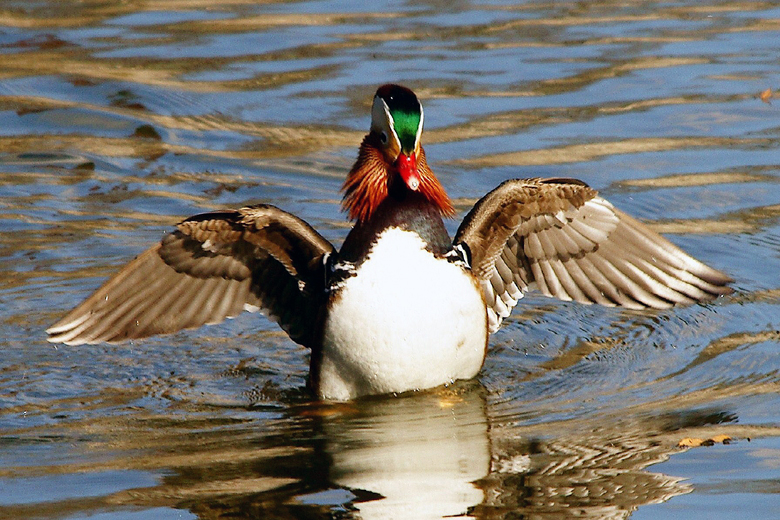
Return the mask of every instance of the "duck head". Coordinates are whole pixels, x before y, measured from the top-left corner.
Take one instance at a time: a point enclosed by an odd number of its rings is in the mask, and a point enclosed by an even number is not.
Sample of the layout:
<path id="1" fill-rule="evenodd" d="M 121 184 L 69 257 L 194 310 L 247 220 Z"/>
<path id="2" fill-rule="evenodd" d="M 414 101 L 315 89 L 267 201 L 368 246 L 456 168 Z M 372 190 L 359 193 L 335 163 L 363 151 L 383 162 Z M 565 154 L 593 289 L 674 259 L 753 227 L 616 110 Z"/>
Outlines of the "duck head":
<path id="1" fill-rule="evenodd" d="M 360 221 L 368 220 L 383 200 L 390 196 L 402 197 L 409 193 L 417 192 L 438 208 L 443 216 L 452 216 L 454 211 L 448 196 L 427 164 L 421 143 L 424 115 L 422 106 L 413 91 L 400 85 L 386 84 L 378 89 L 373 99 L 371 126 L 361 145 L 358 158 L 347 177 L 344 186 L 343 208 L 349 213 L 350 218 Z"/>
<path id="2" fill-rule="evenodd" d="M 420 153 L 420 139 L 423 127 L 424 115 L 422 106 L 416 96 L 410 89 L 397 85 L 388 84 L 379 88 L 373 100 L 372 113 L 371 132 L 379 135 L 385 157 L 393 166 L 408 189 L 415 191 L 419 190 L 420 179 L 417 167 L 417 157 Z"/>

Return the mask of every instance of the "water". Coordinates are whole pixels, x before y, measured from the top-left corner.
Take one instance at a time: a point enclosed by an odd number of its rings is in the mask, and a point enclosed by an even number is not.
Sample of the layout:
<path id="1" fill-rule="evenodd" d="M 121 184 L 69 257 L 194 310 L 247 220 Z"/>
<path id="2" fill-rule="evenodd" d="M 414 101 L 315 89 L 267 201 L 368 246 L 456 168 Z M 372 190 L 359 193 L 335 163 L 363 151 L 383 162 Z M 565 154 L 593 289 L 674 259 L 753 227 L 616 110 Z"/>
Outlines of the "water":
<path id="1" fill-rule="evenodd" d="M 193 518 L 560 518 L 780 518 L 780 312 L 779 99 L 758 95 L 778 85 L 780 10 L 773 2 L 433 2 L 401 3 L 200 1 L 60 2 L 0 2 L 0 518 L 182 519 Z M 46 343 L 44 329 L 183 217 L 213 209 L 270 201 L 302 217 L 337 245 L 349 231 L 337 193 L 368 125 L 371 95 L 385 81 L 403 82 L 417 91 L 425 106 L 427 157 L 462 214 L 483 194 L 508 177 L 567 176 L 584 179 L 620 208 L 650 223 L 692 254 L 735 277 L 735 294 L 710 304 L 659 312 L 631 312 L 561 303 L 529 295 L 493 339 L 479 379 L 410 397 L 373 399 L 336 406 L 313 403 L 303 389 L 309 356 L 264 318 L 249 314 L 220 325 L 118 346 L 56 346 Z M 729 435 L 731 444 L 678 448 L 682 438 L 708 438 Z"/>

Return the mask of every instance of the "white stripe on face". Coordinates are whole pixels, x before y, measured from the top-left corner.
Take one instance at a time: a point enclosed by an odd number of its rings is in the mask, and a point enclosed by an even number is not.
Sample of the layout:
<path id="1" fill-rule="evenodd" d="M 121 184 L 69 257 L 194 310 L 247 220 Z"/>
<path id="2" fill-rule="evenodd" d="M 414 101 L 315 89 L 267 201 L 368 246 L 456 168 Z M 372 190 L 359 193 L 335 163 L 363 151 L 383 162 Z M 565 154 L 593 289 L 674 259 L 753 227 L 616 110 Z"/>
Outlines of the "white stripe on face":
<path id="1" fill-rule="evenodd" d="M 372 108 L 372 115 L 371 130 L 379 134 L 384 133 L 388 136 L 388 139 L 392 138 L 395 146 L 389 146 L 389 148 L 401 149 L 401 145 L 400 140 L 394 128 L 394 121 L 386 103 L 381 97 L 375 95 Z"/>

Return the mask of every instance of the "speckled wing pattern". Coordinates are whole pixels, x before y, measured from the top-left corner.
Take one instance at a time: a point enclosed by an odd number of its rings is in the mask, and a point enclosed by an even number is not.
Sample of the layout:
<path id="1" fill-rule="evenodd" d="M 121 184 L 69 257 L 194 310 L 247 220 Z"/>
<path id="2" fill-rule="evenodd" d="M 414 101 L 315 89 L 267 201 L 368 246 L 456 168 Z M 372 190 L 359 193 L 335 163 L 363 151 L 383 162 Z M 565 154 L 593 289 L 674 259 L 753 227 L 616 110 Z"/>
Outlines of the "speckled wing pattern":
<path id="1" fill-rule="evenodd" d="M 643 224 L 615 208 L 583 182 L 572 179 L 519 179 L 505 182 L 482 198 L 465 218 L 455 236 L 454 245 L 468 250 L 470 267 L 480 282 L 487 305 L 491 332 L 496 330 L 526 291 L 537 288 L 545 295 L 564 300 L 632 308 L 661 308 L 707 300 L 732 291 L 725 285 L 732 281 L 728 276 L 701 263 Z"/>
<path id="2" fill-rule="evenodd" d="M 49 341 L 70 344 L 113 342 L 146 337 L 220 322 L 245 310 L 261 310 L 280 325 L 297 342 L 310 346 L 324 292 L 326 256 L 334 251 L 333 246 L 303 220 L 270 205 L 259 205 L 240 209 L 201 214 L 183 221 L 157 245 L 149 249 L 130 262 L 86 300 L 48 330 Z"/>

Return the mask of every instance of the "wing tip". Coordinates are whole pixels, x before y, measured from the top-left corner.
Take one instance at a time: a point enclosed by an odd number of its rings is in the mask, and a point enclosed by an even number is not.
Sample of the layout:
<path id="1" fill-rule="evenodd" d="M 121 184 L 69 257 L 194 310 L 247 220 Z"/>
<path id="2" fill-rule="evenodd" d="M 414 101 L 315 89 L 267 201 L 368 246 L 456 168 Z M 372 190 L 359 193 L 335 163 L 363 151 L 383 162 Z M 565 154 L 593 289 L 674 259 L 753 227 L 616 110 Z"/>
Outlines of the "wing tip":
<path id="1" fill-rule="evenodd" d="M 62 344 L 70 346 L 75 346 L 85 344 L 89 344 L 89 341 L 79 337 L 78 336 L 70 337 L 67 330 L 65 331 L 54 333 L 48 331 L 51 329 L 47 329 L 47 342 L 55 344 Z"/>
<path id="2" fill-rule="evenodd" d="M 74 328 L 73 320 L 68 320 L 62 319 L 45 329 L 47 336 L 47 341 L 51 343 L 69 344 L 70 338 L 67 336 L 71 335 Z"/>
<path id="3" fill-rule="evenodd" d="M 710 268 L 713 272 L 701 277 L 702 279 L 716 287 L 721 288 L 729 289 L 730 292 L 733 292 L 733 288 L 728 287 L 735 282 L 735 279 L 723 272 L 712 268 Z"/>

